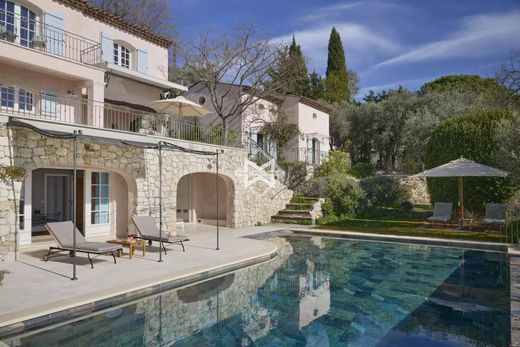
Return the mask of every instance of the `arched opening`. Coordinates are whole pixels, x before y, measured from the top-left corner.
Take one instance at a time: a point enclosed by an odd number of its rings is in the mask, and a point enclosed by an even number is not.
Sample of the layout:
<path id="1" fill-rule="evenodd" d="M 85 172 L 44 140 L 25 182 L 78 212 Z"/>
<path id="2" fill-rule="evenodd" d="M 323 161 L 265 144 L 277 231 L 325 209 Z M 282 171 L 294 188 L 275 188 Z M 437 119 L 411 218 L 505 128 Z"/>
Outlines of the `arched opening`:
<path id="1" fill-rule="evenodd" d="M 78 168 L 76 185 L 77 199 L 76 209 L 77 227 L 85 237 L 108 236 L 126 239 L 128 231 L 129 218 L 134 212 L 134 204 L 136 193 L 136 184 L 134 180 L 122 174 L 104 169 L 90 168 Z M 72 220 L 74 211 L 73 196 L 74 187 L 73 172 L 71 168 L 39 168 L 32 171 L 24 181 L 20 195 L 20 232 L 22 236 L 21 242 L 26 244 L 41 241 L 47 241 L 51 239 L 45 227 L 46 223 Z"/>
<path id="2" fill-rule="evenodd" d="M 212 173 L 194 173 L 183 176 L 179 181 L 177 187 L 177 218 L 187 222 L 215 225 L 218 219 L 220 225 L 231 226 L 234 194 L 234 185 L 232 181 L 229 177 L 223 175 L 219 175 L 219 195 L 218 199 L 219 209 L 217 217 L 217 188 L 216 174 Z"/>

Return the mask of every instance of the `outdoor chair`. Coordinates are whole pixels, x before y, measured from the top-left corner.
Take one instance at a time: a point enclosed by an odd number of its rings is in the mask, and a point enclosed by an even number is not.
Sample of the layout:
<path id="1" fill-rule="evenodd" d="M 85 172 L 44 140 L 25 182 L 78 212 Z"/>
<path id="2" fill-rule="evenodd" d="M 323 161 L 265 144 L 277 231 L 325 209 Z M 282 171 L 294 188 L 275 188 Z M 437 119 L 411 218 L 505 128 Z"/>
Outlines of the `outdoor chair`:
<path id="1" fill-rule="evenodd" d="M 496 203 L 487 203 L 486 206 L 485 219 L 484 217 L 483 223 L 489 226 L 494 225 L 499 225 L 500 233 L 502 230 L 502 226 L 506 226 L 506 211 L 507 207 L 506 204 Z"/>
<path id="2" fill-rule="evenodd" d="M 162 242 L 162 247 L 166 256 L 166 248 L 164 245 L 165 243 L 172 244 L 179 243 L 182 247 L 184 253 L 185 250 L 184 242 L 191 241 L 186 236 L 182 235 L 169 236 L 165 231 L 161 238 L 159 229 L 154 221 L 151 216 L 133 216 L 132 221 L 135 226 L 138 234 L 135 238 L 142 239 L 148 241 L 149 246 L 151 246 L 153 241 L 158 242 Z"/>
<path id="3" fill-rule="evenodd" d="M 431 223 L 447 223 L 449 222 L 451 226 L 452 224 L 452 213 L 453 205 L 452 203 L 448 203 L 436 202 L 434 207 L 433 216 L 427 218 L 427 220 Z"/>
<path id="4" fill-rule="evenodd" d="M 64 221 L 62 222 L 54 222 L 45 224 L 45 228 L 53 237 L 58 245 L 58 247 L 50 247 L 48 253 L 43 256 L 43 261 L 48 261 L 51 255 L 63 252 L 69 252 L 70 257 L 74 256 L 73 238 L 72 229 L 76 234 L 76 244 L 75 251 L 78 253 L 86 253 L 91 265 L 93 269 L 93 263 L 90 254 L 95 254 L 99 255 L 104 254 L 111 254 L 115 264 L 116 262 L 115 252 L 120 251 L 122 252 L 122 248 L 120 245 L 116 245 L 99 242 L 91 242 L 87 241 L 77 228 L 73 224 L 71 221 Z"/>

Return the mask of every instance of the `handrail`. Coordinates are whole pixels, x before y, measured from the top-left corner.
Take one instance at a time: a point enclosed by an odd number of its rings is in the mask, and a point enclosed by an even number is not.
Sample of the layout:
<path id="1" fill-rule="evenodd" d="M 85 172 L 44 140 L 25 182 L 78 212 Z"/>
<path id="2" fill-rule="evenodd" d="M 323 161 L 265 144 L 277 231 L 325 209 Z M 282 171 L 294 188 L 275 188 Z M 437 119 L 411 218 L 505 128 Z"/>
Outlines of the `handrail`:
<path id="1" fill-rule="evenodd" d="M 99 63 L 101 58 L 100 54 L 95 58 L 86 59 L 81 55 L 90 48 L 100 44 L 95 41 L 74 33 L 44 23 L 40 20 L 34 20 L 9 11 L 0 10 L 0 15 L 3 15 L 7 24 L 2 26 L 2 31 L 0 31 L 0 38 L 7 41 L 18 44 L 22 46 L 43 51 L 50 54 L 56 55 L 79 62 L 84 62 L 88 61 L 89 64 Z M 32 26 L 35 30 L 27 31 L 26 37 L 21 37 L 21 31 L 19 26 L 22 22 L 27 23 L 28 28 Z"/>

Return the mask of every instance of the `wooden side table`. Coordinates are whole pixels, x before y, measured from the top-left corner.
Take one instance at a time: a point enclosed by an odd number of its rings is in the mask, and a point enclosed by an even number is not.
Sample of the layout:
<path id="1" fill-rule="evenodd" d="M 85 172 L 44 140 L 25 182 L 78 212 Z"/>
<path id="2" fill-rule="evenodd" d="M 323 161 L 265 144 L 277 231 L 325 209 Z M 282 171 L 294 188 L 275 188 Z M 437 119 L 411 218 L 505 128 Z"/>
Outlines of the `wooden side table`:
<path id="1" fill-rule="evenodd" d="M 462 229 L 463 229 L 467 226 L 469 225 L 469 230 L 472 231 L 472 225 L 473 219 L 471 218 L 463 218 L 462 220 L 461 218 Z"/>
<path id="2" fill-rule="evenodd" d="M 129 259 L 132 259 L 136 247 L 142 247 L 142 253 L 144 258 L 145 254 L 145 244 L 146 244 L 145 240 L 139 240 L 133 239 L 135 240 L 130 241 L 127 239 L 116 239 L 112 240 L 108 240 L 107 243 L 118 244 L 128 247 L 129 249 Z"/>

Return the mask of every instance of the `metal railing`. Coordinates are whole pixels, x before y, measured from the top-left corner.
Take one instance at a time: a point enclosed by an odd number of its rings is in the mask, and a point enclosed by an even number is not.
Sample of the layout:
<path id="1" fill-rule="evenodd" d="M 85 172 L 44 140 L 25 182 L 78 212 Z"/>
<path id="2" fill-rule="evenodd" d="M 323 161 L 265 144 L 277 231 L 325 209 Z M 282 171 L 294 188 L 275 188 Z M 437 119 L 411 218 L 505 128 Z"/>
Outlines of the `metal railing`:
<path id="1" fill-rule="evenodd" d="M 24 103 L 19 102 L 22 91 L 11 88 L 10 93 L 14 92 L 12 97 L 2 99 L 0 95 L 0 112 L 9 115 L 28 117 L 36 119 L 89 126 L 105 129 L 111 129 L 126 132 L 160 136 L 197 142 L 235 147 L 241 147 L 240 141 L 228 141 L 224 143 L 219 127 L 205 128 L 199 122 L 186 119 L 178 119 L 167 115 L 139 110 L 130 107 L 95 101 L 79 96 L 58 97 L 43 93 L 30 95 L 23 99 Z"/>
<path id="2" fill-rule="evenodd" d="M 304 162 L 310 165 L 321 165 L 326 158 L 328 152 L 310 148 L 302 147 L 304 148 L 284 148 L 282 152 L 285 160 L 290 161 L 299 161 Z"/>
<path id="3" fill-rule="evenodd" d="M 506 243 L 514 244 L 519 245 L 520 243 L 520 202 L 515 204 L 509 204 L 507 208 L 506 217 L 505 235 Z"/>
<path id="4" fill-rule="evenodd" d="M 248 156 L 249 160 L 254 162 L 258 165 L 261 166 L 270 162 L 270 165 L 266 166 L 265 170 L 274 175 L 275 178 L 283 184 L 284 184 L 286 172 L 276 163 L 276 158 L 271 155 L 264 149 L 260 146 L 252 139 L 250 137 L 246 137 L 246 144 L 248 151 Z"/>
<path id="5" fill-rule="evenodd" d="M 50 25 L 45 24 L 40 21 L 21 16 L 21 15 L 0 9 L 0 39 L 26 47 L 87 64 L 101 63 L 100 45 L 99 43 L 81 36 Z"/>

